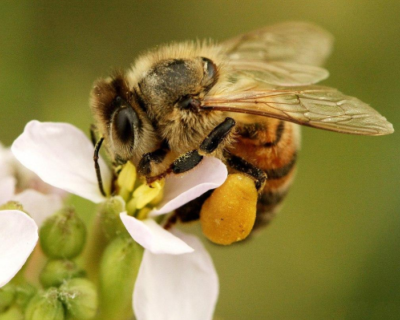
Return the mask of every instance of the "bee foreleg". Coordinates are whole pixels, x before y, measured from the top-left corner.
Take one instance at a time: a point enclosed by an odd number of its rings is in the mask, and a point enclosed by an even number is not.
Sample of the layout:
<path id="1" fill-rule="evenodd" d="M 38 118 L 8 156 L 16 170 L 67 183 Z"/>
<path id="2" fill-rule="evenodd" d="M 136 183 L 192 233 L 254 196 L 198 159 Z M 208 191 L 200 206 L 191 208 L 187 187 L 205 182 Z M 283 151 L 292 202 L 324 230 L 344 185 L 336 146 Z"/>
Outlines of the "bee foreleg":
<path id="1" fill-rule="evenodd" d="M 167 154 L 170 150 L 166 143 L 163 143 L 162 147 L 161 148 L 149 153 L 144 154 L 141 159 L 138 165 L 138 172 L 143 175 L 145 176 L 149 176 L 150 175 L 152 171 L 151 164 L 153 163 L 157 164 L 162 163 L 165 158 Z"/>
<path id="2" fill-rule="evenodd" d="M 197 150 L 193 150 L 191 151 L 186 153 L 175 160 L 166 171 L 156 176 L 147 177 L 147 183 L 149 184 L 162 178 L 171 173 L 179 174 L 190 170 L 199 164 L 200 162 L 203 158 L 203 156 L 199 154 Z"/>
<path id="3" fill-rule="evenodd" d="M 267 179 L 267 175 L 264 171 L 241 158 L 232 154 L 228 151 L 224 151 L 224 155 L 228 166 L 235 170 L 246 174 L 256 179 L 255 184 L 258 191 L 263 190 Z"/>
<path id="4" fill-rule="evenodd" d="M 202 159 L 204 154 L 210 154 L 215 151 L 225 138 L 230 132 L 235 125 L 234 119 L 227 117 L 224 121 L 215 127 L 202 142 L 198 150 L 193 150 L 183 155 L 174 161 L 171 167 L 173 173 L 182 173 L 191 169 L 195 167 Z"/>
<path id="5" fill-rule="evenodd" d="M 235 121 L 231 118 L 227 117 L 223 122 L 216 126 L 202 142 L 198 150 L 193 150 L 188 152 L 177 158 L 165 172 L 160 175 L 153 177 L 147 178 L 147 182 L 150 183 L 159 179 L 165 176 L 170 173 L 179 174 L 188 171 L 192 169 L 199 164 L 205 155 L 210 154 L 215 151 L 225 138 L 230 132 L 235 125 Z"/>

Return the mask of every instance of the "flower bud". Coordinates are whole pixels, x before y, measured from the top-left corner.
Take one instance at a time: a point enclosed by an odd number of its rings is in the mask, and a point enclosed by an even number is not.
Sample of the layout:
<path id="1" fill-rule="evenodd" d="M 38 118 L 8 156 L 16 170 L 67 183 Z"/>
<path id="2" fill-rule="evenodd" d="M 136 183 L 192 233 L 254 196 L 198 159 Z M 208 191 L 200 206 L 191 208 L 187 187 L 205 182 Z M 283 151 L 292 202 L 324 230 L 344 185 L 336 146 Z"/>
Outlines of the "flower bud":
<path id="1" fill-rule="evenodd" d="M 132 294 L 134 285 L 142 258 L 143 250 L 131 237 L 120 236 L 114 239 L 107 247 L 103 254 L 100 266 L 100 296 L 102 315 L 103 319 L 127 319 L 132 318 Z"/>
<path id="2" fill-rule="evenodd" d="M 255 187 L 254 180 L 243 174 L 230 174 L 222 186 L 216 189 L 204 203 L 200 213 L 200 220 L 203 233 L 208 239 L 215 243 L 223 245 L 228 245 L 234 242 L 243 240 L 249 235 L 254 225 L 256 214 L 257 199 L 258 195 Z"/>
<path id="3" fill-rule="evenodd" d="M 60 300 L 63 302 L 66 308 L 67 314 L 70 317 L 78 319 L 90 319 L 94 318 L 97 312 L 98 306 L 98 296 L 95 287 L 93 283 L 86 279 L 76 278 L 69 280 L 60 286 L 59 291 Z"/>
<path id="4" fill-rule="evenodd" d="M 27 282 L 23 282 L 25 283 L 21 283 L 16 286 L 16 298 L 15 303 L 20 309 L 25 310 L 25 309 L 32 298 L 36 293 L 37 292 L 37 288 L 29 283 Z"/>
<path id="5" fill-rule="evenodd" d="M 123 234 L 127 234 L 127 231 L 120 218 L 120 213 L 125 211 L 125 203 L 121 196 L 117 196 L 108 199 L 104 202 L 100 210 L 100 222 L 107 238 L 111 239 L 118 235 Z"/>
<path id="6" fill-rule="evenodd" d="M 46 255 L 51 258 L 73 258 L 80 254 L 84 246 L 86 238 L 86 229 L 84 223 L 76 214 L 74 209 L 70 208 L 65 208 L 47 219 L 39 230 L 39 236 L 41 247 Z"/>
<path id="7" fill-rule="evenodd" d="M 16 296 L 16 289 L 14 285 L 9 283 L 10 284 L 5 285 L 4 287 L 0 288 L 0 313 L 2 313 L 8 308 L 9 308 L 14 301 Z"/>
<path id="8" fill-rule="evenodd" d="M 15 201 L 10 201 L 0 206 L 0 210 L 16 210 L 23 211 L 23 207 L 19 202 Z"/>
<path id="9" fill-rule="evenodd" d="M 78 267 L 74 262 L 70 260 L 61 259 L 59 260 L 49 260 L 40 274 L 40 281 L 44 288 L 51 287 L 58 287 L 66 280 L 79 277 L 83 277 L 85 274 L 84 270 Z"/>
<path id="10" fill-rule="evenodd" d="M 0 312 L 0 320 L 20 320 L 25 319 L 23 314 L 21 310 L 16 306 L 14 306 L 16 305 L 12 306 L 5 311 L 4 312 Z"/>
<path id="11" fill-rule="evenodd" d="M 61 302 L 58 298 L 58 291 L 54 287 L 39 293 L 34 296 L 29 303 L 25 311 L 25 320 L 41 320 L 45 319 L 52 320 L 64 320 L 64 310 L 63 306 Z"/>

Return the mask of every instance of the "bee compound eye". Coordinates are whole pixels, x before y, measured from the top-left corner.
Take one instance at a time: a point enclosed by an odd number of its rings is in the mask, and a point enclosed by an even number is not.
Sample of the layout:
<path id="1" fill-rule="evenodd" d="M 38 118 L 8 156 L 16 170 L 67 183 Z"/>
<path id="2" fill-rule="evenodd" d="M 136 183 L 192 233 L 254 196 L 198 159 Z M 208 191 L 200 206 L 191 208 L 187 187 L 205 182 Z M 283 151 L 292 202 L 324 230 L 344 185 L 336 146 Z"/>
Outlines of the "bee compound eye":
<path id="1" fill-rule="evenodd" d="M 214 79 L 217 73 L 216 67 L 212 60 L 208 59 L 209 58 L 202 57 L 202 60 L 204 64 L 204 71 L 206 75 L 209 79 Z"/>
<path id="2" fill-rule="evenodd" d="M 132 107 L 129 106 L 119 109 L 116 114 L 113 121 L 115 130 L 118 137 L 123 143 L 132 142 L 133 144 L 135 128 L 139 126 L 139 122 L 138 117 L 136 113 Z"/>

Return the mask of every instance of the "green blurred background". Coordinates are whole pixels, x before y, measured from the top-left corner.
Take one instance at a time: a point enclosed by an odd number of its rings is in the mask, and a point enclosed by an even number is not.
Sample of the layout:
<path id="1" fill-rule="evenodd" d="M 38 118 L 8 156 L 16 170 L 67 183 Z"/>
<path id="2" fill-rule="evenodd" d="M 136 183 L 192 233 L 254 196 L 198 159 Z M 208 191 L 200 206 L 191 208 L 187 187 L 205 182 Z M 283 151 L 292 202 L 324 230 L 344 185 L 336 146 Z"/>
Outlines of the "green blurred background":
<path id="1" fill-rule="evenodd" d="M 95 1 L 21 1 L 2 1 L 0 12 L 0 140 L 7 146 L 21 133 L 26 122 L 32 119 L 70 122 L 87 132 L 92 119 L 87 102 L 92 83 L 98 77 L 108 75 L 114 67 L 127 68 L 139 52 L 159 44 L 175 40 L 210 38 L 220 40 L 273 23 L 290 20 L 302 20 L 314 22 L 329 30 L 336 38 L 335 49 L 327 64 L 332 76 L 325 83 L 369 103 L 383 114 L 398 128 L 400 121 L 400 0 L 347 0 L 325 1 L 310 0 L 264 1 Z M 216 313 L 216 319 L 400 319 L 400 167 L 399 134 L 382 137 L 358 137 L 305 128 L 297 179 L 282 211 L 273 224 L 259 236 L 243 244 L 219 248 L 206 242 L 219 274 L 221 291 Z M 92 205 L 85 201 L 74 199 L 80 210 L 92 210 Z M 200 234 L 198 224 L 185 229 Z"/>

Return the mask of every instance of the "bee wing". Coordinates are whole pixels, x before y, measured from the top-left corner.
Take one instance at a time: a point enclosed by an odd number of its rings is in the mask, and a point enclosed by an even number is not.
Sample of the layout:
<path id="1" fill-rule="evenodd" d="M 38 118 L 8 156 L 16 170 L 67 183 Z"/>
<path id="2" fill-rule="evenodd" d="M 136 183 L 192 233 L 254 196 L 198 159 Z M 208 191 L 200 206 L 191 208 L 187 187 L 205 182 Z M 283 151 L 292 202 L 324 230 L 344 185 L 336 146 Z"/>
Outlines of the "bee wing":
<path id="1" fill-rule="evenodd" d="M 222 46 L 229 59 L 234 60 L 280 61 L 311 65 L 317 66 L 322 65 L 331 52 L 333 42 L 333 38 L 331 34 L 319 27 L 309 23 L 301 22 L 286 22 L 267 27 L 237 36 L 222 43 Z"/>
<path id="2" fill-rule="evenodd" d="M 228 71 L 231 77 L 247 78 L 255 82 L 269 84 L 279 86 L 298 86 L 314 84 L 329 77 L 329 72 L 322 68 L 316 66 L 302 65 L 296 63 L 275 61 L 273 62 L 269 62 L 249 60 L 234 60 L 229 62 L 230 71 Z"/>
<path id="3" fill-rule="evenodd" d="M 362 135 L 383 135 L 393 133 L 393 126 L 386 119 L 371 107 L 356 98 L 345 95 L 335 89 L 321 86 L 308 86 L 309 87 L 279 88 L 260 90 L 246 90 L 223 95 L 213 96 L 206 96 L 203 101 L 202 108 L 230 112 L 234 112 L 251 114 L 275 118 L 308 126 L 337 132 Z"/>

